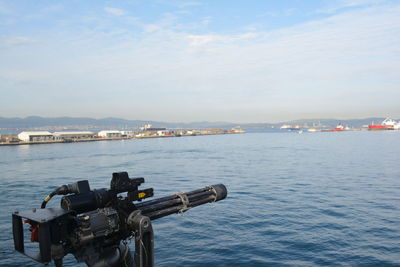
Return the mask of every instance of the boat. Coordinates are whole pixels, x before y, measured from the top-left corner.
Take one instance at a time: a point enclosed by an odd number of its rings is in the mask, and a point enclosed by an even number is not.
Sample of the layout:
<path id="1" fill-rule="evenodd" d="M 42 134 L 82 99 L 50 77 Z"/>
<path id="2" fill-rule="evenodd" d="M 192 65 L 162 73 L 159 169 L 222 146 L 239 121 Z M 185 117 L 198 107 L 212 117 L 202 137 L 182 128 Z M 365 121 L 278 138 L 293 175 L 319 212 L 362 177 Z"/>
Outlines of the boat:
<path id="1" fill-rule="evenodd" d="M 388 118 L 386 118 L 382 123 L 378 125 L 373 123 L 369 125 L 368 124 L 368 129 L 371 130 L 399 130 L 400 128 L 400 123 L 399 123 L 392 119 Z"/>
<path id="2" fill-rule="evenodd" d="M 325 129 L 320 131 L 327 132 L 340 132 L 345 130 L 345 127 L 343 125 L 339 124 L 334 128 L 332 129 Z"/>
<path id="3" fill-rule="evenodd" d="M 322 130 L 314 128 L 310 128 L 306 131 L 311 132 L 319 132 Z"/>
<path id="4" fill-rule="evenodd" d="M 297 131 L 301 129 L 300 125 L 293 125 L 295 126 L 289 125 L 283 125 L 279 128 L 281 129 L 288 130 L 292 130 Z"/>

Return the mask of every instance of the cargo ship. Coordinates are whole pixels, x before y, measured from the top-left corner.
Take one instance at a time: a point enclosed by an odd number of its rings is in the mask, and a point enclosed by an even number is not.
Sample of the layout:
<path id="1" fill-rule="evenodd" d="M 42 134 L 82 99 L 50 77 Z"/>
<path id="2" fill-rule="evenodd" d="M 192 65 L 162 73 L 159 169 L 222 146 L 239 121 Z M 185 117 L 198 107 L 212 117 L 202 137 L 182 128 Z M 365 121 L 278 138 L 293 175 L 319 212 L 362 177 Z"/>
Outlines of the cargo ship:
<path id="1" fill-rule="evenodd" d="M 387 118 L 379 125 L 371 123 L 373 124 L 368 125 L 368 129 L 371 130 L 399 130 L 400 128 L 400 123 L 399 123 L 392 119 L 388 118 Z"/>

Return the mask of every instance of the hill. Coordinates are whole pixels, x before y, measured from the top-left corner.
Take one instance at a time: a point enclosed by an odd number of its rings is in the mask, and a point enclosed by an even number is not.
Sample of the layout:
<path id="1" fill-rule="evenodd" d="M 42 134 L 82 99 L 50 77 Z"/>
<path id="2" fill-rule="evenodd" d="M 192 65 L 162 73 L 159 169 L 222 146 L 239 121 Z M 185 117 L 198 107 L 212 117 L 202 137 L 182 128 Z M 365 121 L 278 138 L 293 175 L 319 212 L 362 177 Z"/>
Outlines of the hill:
<path id="1" fill-rule="evenodd" d="M 129 120 L 118 118 L 113 118 L 113 117 L 98 119 L 83 117 L 60 117 L 48 118 L 36 116 L 31 116 L 24 118 L 8 118 L 0 117 L 0 128 L 7 129 L 19 129 L 42 128 L 48 128 L 50 129 L 64 127 L 80 129 L 99 128 L 116 128 L 120 129 L 133 128 L 138 128 L 150 123 L 155 127 L 178 128 L 224 128 L 236 126 L 234 123 L 216 122 L 202 122 L 184 123 L 164 122 L 140 120 Z"/>

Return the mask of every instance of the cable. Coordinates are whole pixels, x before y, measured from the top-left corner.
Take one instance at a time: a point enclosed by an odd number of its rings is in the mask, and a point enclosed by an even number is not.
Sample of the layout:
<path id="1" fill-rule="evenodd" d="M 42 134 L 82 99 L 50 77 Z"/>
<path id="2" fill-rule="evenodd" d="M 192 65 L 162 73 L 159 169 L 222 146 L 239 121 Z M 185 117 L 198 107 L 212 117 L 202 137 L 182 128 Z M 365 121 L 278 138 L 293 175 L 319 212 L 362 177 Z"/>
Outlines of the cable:
<path id="1" fill-rule="evenodd" d="M 44 199 L 41 205 L 41 208 L 44 209 L 49 201 L 52 200 L 50 199 L 56 195 L 65 195 L 69 193 L 70 193 L 71 190 L 69 189 L 68 185 L 62 185 L 52 192 L 47 196 Z"/>
<path id="2" fill-rule="evenodd" d="M 142 246 L 145 253 L 145 265 L 143 266 L 147 266 L 148 259 L 147 250 L 146 246 L 144 244 L 142 239 L 140 237 L 140 242 Z"/>
<path id="3" fill-rule="evenodd" d="M 47 202 L 49 202 L 53 196 L 57 194 L 58 190 L 58 189 L 54 191 L 44 198 L 44 199 L 41 205 L 41 209 L 44 209 L 46 206 Z"/>

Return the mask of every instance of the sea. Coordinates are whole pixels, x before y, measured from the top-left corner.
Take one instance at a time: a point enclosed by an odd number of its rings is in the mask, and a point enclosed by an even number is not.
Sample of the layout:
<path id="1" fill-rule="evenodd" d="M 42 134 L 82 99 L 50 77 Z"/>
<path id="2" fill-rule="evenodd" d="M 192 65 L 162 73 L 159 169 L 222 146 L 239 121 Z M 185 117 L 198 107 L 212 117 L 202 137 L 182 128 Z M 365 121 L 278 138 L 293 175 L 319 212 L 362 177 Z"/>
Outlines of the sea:
<path id="1" fill-rule="evenodd" d="M 131 177 L 145 177 L 143 188 L 154 187 L 155 198 L 196 189 L 209 185 L 222 183 L 228 188 L 228 195 L 225 200 L 196 207 L 182 214 L 175 214 L 152 221 L 155 237 L 155 266 L 400 266 L 400 131 L 364 131 L 305 133 L 260 130 L 239 134 L 131 140 L 11 146 L 0 147 L 0 266 L 42 266 L 13 250 L 11 212 L 39 207 L 44 197 L 58 186 L 80 180 L 89 180 L 92 189 L 108 187 L 113 172 L 127 171 Z M 64 259 L 64 266 L 85 266 L 70 255 Z M 59 206 L 60 198 L 56 196 L 47 206 Z M 134 249 L 134 242 L 129 245 Z"/>

